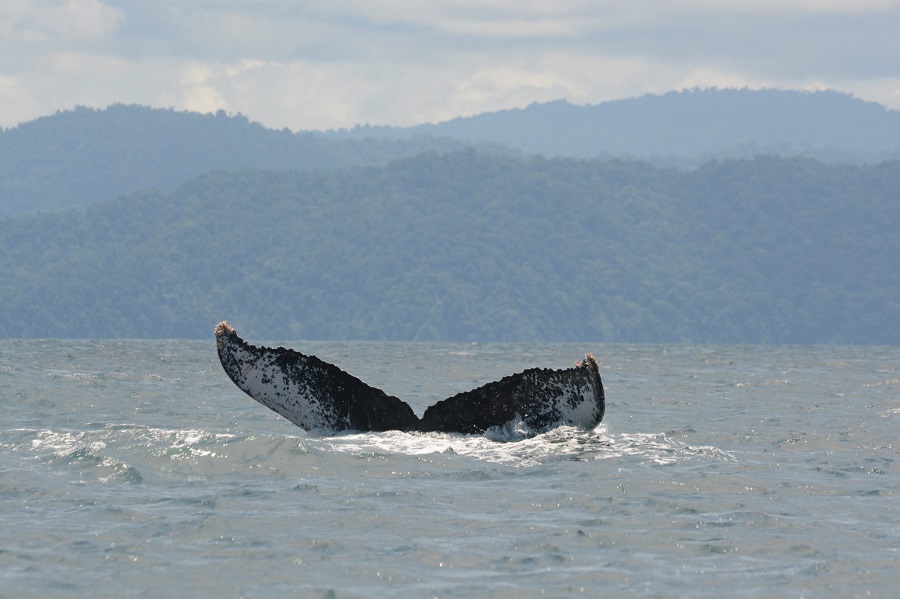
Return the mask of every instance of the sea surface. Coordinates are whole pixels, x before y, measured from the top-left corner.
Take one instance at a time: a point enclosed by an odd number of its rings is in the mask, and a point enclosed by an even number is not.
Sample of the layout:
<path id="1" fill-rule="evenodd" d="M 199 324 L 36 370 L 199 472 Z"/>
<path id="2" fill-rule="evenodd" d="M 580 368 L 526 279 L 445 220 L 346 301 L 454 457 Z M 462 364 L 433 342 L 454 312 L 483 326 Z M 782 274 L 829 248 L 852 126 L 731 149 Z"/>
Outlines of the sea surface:
<path id="1" fill-rule="evenodd" d="M 608 401 L 604 422 L 592 432 L 565 427 L 531 438 L 509 429 L 484 436 L 389 433 L 310 436 L 241 393 L 219 367 L 212 335 L 208 341 L 98 341 L 4 340 L 0 354 L 0 597 L 570 597 L 897 597 L 900 592 L 900 347 L 447 344 L 350 342 L 279 343 L 316 355 L 411 403 L 418 415 L 437 400 L 532 366 L 567 367 L 590 351 L 599 358 Z"/>

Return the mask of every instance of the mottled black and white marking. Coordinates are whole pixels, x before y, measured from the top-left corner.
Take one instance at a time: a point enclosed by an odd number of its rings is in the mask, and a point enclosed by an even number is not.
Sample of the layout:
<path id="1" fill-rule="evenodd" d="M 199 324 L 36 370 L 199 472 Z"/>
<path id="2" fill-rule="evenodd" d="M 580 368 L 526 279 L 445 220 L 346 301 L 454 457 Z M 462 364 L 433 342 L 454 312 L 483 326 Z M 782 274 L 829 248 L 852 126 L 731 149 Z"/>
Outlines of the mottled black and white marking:
<path id="1" fill-rule="evenodd" d="M 386 431 L 391 430 L 480 434 L 492 427 L 502 426 L 520 420 L 530 432 L 538 433 L 560 425 L 571 425 L 592 429 L 601 422 L 605 409 L 605 398 L 597 362 L 590 354 L 572 368 L 557 370 L 533 368 L 440 401 L 428 408 L 420 420 L 405 402 L 365 383 L 334 365 L 291 349 L 256 347 L 242 340 L 227 322 L 220 322 L 215 330 L 219 358 L 226 373 L 239 388 L 256 400 L 307 431 L 335 432 L 347 430 L 370 431 Z"/>

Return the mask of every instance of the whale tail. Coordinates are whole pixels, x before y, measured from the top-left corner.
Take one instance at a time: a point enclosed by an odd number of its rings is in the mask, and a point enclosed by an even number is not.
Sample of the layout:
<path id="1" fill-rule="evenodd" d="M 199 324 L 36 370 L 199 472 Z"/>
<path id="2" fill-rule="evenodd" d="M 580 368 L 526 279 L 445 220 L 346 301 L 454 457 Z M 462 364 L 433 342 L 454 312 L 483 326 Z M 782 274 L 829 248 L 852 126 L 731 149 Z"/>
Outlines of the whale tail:
<path id="1" fill-rule="evenodd" d="M 257 347 L 242 340 L 227 322 L 220 322 L 215 330 L 219 358 L 224 370 L 235 384 L 254 399 L 307 431 L 315 430 L 334 431 L 350 430 L 371 431 L 400 430 L 417 430 L 419 421 L 412 409 L 404 402 L 368 385 L 334 365 L 290 349 Z"/>
<path id="2" fill-rule="evenodd" d="M 218 356 L 225 372 L 238 387 L 254 399 L 307 431 L 337 432 L 346 430 L 375 431 L 391 430 L 480 434 L 492 427 L 504 425 L 512 420 L 521 419 L 532 432 L 541 432 L 561 423 L 593 429 L 604 417 L 605 399 L 597 361 L 590 354 L 573 368 L 558 370 L 533 368 L 443 400 L 428 408 L 420 420 L 405 402 L 365 383 L 334 365 L 291 349 L 258 347 L 245 342 L 224 320 L 215 327 Z"/>

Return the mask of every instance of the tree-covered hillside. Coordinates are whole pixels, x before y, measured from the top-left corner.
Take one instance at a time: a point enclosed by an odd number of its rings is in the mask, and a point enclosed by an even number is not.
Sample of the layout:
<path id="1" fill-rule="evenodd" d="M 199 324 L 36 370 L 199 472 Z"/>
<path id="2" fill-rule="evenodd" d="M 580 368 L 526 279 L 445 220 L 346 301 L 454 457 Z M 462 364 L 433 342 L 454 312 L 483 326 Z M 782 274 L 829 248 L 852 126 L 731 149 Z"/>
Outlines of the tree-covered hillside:
<path id="1" fill-rule="evenodd" d="M 270 130 L 241 116 L 202 114 L 115 104 L 104 110 L 80 108 L 46 117 L 0 132 L 0 217 L 84 207 L 93 202 L 148 189 L 172 190 L 178 185 L 213 169 L 244 168 L 312 170 L 329 170 L 355 165 L 382 165 L 393 159 L 429 151 L 457 150 L 469 144 L 463 142 L 415 137 L 403 141 L 373 140 L 328 141 L 312 134 Z"/>
<path id="2" fill-rule="evenodd" d="M 329 133 L 330 138 L 370 138 L 399 139 L 426 134 L 459 139 L 474 143 L 490 141 L 533 154 L 589 158 L 630 156 L 683 167 L 695 167 L 713 158 L 740 157 L 751 158 L 758 154 L 811 157 L 826 162 L 871 163 L 900 158 L 900 113 L 832 90 L 812 93 L 782 90 L 708 89 L 676 92 L 608 102 L 591 106 L 576 106 L 563 101 L 553 102 L 407 128 L 363 127 Z"/>
<path id="3" fill-rule="evenodd" d="M 531 154 L 587 158 L 641 157 L 655 164 L 694 168 L 709 160 L 730 157 L 751 158 L 758 154 L 811 157 L 833 163 L 876 163 L 886 159 L 900 159 L 900 113 L 835 92 L 806 93 L 786 91 L 706 90 L 679 92 L 604 103 L 596 106 L 574 106 L 562 101 L 408 128 L 359 127 L 349 131 L 322 133 L 267 129 L 241 116 L 202 114 L 115 104 L 104 110 L 83 108 L 62 112 L 0 131 L 0 217 L 70 209 L 148 189 L 169 190 L 212 169 L 251 168 L 273 170 L 333 170 L 356 166 L 378 165 L 430 151 L 454 151 L 474 145 L 480 149 L 508 155 Z"/>
<path id="4" fill-rule="evenodd" d="M 331 172 L 214 171 L 168 192 L 146 192 L 93 205 L 86 210 L 0 220 L 0 335 L 8 337 L 208 337 L 216 321 L 229 318 L 247 337 L 325 339 L 827 343 L 900 344 L 899 162 L 870 166 L 829 166 L 809 160 L 775 158 L 714 162 L 692 172 L 658 169 L 640 162 L 515 159 L 465 151 L 450 154 L 427 154 L 386 165 Z"/>

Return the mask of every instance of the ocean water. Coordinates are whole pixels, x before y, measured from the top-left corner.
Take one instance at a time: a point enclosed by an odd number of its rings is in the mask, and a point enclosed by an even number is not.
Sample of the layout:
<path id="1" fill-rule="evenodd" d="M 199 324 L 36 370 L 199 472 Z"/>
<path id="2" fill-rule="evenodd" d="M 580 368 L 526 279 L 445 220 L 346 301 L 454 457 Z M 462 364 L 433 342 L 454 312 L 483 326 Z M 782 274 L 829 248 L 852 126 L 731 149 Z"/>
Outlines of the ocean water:
<path id="1" fill-rule="evenodd" d="M 388 433 L 311 436 L 241 394 L 220 370 L 212 337 L 207 341 L 96 341 L 4 340 L 0 351 L 0 597 L 571 597 L 896 597 L 900 555 L 900 447 L 900 348 L 822 347 L 434 344 L 322 342 L 286 344 L 330 361 L 411 404 L 418 414 L 436 400 L 531 366 L 566 367 L 590 351 L 599 358 L 608 401 L 605 421 L 592 432 L 563 427 L 535 437 Z"/>

